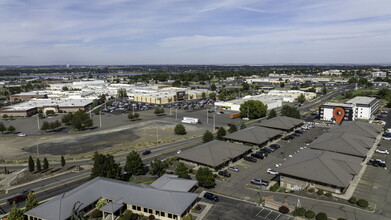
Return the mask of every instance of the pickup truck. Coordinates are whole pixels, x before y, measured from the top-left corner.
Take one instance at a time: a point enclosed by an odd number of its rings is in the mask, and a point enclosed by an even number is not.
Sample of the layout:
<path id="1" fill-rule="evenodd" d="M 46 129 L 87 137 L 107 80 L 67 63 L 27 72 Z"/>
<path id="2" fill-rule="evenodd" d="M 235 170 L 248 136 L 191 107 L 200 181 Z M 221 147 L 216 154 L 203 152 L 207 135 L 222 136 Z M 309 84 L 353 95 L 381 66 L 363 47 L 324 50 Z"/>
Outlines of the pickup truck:
<path id="1" fill-rule="evenodd" d="M 18 203 L 26 200 L 27 198 L 29 193 L 34 191 L 27 190 L 25 190 L 23 191 L 11 198 L 7 200 L 9 204 Z"/>

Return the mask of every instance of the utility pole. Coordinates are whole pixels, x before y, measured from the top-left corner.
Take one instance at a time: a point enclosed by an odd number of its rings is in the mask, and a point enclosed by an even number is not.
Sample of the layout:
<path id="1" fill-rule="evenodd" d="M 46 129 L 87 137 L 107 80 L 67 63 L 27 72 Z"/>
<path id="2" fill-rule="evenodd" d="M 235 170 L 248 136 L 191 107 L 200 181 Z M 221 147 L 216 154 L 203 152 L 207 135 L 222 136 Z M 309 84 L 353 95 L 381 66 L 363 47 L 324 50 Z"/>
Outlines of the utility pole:
<path id="1" fill-rule="evenodd" d="M 177 107 L 176 109 L 176 120 L 177 118 Z"/>
<path id="2" fill-rule="evenodd" d="M 207 120 L 206 120 L 208 124 L 208 112 L 209 110 L 207 108 Z"/>
<path id="3" fill-rule="evenodd" d="M 39 118 L 39 114 L 37 114 L 37 120 L 38 132 L 40 129 Z"/>
<path id="4" fill-rule="evenodd" d="M 213 131 L 215 131 L 215 115 L 213 115 Z"/>
<path id="5" fill-rule="evenodd" d="M 100 125 L 100 127 L 102 127 L 102 114 L 100 109 L 99 113 Z"/>
<path id="6" fill-rule="evenodd" d="M 38 144 L 36 145 L 37 149 L 37 158 L 39 158 L 39 145 Z"/>
<path id="7" fill-rule="evenodd" d="M 133 108 L 133 116 L 134 114 L 134 106 L 132 106 Z"/>
<path id="8" fill-rule="evenodd" d="M 156 143 L 158 146 L 158 126 L 156 126 Z"/>

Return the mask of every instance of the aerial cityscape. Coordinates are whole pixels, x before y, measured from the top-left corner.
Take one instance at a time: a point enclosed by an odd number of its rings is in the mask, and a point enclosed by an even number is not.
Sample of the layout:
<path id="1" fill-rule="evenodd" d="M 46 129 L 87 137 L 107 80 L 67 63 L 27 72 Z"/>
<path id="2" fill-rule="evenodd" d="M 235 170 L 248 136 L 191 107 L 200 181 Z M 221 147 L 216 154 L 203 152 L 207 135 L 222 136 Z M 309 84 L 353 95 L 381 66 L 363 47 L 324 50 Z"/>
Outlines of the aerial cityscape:
<path id="1" fill-rule="evenodd" d="M 389 153 L 391 149 L 391 2 L 383 0 L 367 1 L 272 1 L 234 0 L 206 1 L 166 0 L 147 2 L 126 0 L 68 1 L 35 1 L 5 0 L 0 2 L 0 25 L 2 29 L 0 49 L 0 220 L 75 220 L 94 219 L 117 220 L 248 220 L 328 220 L 391 220 L 391 177 Z"/>

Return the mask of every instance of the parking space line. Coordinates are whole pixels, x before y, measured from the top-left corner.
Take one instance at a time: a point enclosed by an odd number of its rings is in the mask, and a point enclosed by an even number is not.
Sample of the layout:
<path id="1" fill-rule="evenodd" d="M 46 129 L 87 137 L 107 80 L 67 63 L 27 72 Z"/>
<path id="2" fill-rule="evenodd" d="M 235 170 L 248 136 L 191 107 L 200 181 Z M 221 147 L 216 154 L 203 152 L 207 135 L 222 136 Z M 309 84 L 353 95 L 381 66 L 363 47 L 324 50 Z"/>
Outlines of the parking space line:
<path id="1" fill-rule="evenodd" d="M 274 219 L 277 220 L 281 215 L 281 213 L 279 213 L 277 217 Z"/>
<path id="2" fill-rule="evenodd" d="M 273 213 L 273 211 L 269 211 L 271 212 L 265 217 L 266 220 L 268 216 L 272 213 Z"/>
<path id="3" fill-rule="evenodd" d="M 256 216 L 258 216 L 264 209 L 263 207 L 257 214 Z"/>

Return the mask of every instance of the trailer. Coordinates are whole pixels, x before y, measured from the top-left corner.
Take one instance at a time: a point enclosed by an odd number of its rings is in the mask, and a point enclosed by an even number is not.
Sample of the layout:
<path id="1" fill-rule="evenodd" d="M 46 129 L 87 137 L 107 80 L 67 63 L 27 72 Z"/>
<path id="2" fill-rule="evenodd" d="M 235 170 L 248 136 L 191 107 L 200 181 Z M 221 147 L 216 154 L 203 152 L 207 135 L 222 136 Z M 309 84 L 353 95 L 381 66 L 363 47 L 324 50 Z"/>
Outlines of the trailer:
<path id="1" fill-rule="evenodd" d="M 229 118 L 234 119 L 240 117 L 240 113 L 236 113 L 238 114 L 233 114 L 229 116 Z"/>
<path id="2" fill-rule="evenodd" d="M 196 124 L 200 122 L 199 121 L 198 118 L 187 117 L 183 117 L 182 123 Z"/>

